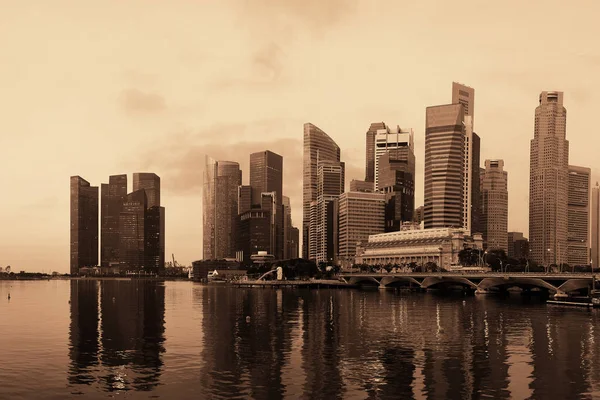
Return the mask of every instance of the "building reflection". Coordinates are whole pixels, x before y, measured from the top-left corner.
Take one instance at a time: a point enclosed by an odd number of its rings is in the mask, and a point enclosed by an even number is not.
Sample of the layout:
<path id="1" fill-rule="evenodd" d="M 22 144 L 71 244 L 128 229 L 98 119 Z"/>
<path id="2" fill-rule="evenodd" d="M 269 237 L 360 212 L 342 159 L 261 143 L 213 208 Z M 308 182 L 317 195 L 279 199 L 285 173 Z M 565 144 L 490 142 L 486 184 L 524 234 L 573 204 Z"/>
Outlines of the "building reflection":
<path id="1" fill-rule="evenodd" d="M 164 329 L 165 297 L 164 286 L 161 282 L 140 280 L 123 281 L 113 280 L 71 280 L 71 314 L 70 349 L 71 367 L 68 381 L 73 384 L 90 384 L 99 385 L 101 390 L 108 391 L 130 390 L 147 391 L 159 384 L 162 366 L 161 356 L 164 351 Z"/>

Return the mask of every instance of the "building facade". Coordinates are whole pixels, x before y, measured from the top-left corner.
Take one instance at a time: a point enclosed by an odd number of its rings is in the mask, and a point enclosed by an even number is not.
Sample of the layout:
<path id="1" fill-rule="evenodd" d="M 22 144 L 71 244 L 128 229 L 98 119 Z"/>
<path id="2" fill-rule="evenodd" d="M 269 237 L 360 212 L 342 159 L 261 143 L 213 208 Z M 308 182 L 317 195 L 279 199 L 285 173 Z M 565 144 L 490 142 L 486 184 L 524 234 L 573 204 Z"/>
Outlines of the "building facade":
<path id="1" fill-rule="evenodd" d="M 590 200 L 591 178 L 591 169 L 589 168 L 574 166 L 569 166 L 568 185 L 568 228 L 567 239 L 568 243 L 567 252 L 567 263 L 571 266 L 590 265 Z"/>
<path id="2" fill-rule="evenodd" d="M 236 254 L 236 259 L 246 265 L 252 264 L 251 256 L 261 251 L 266 251 L 270 254 L 270 250 L 272 239 L 272 224 L 270 212 L 258 207 L 240 214 L 239 219 L 238 250 Z"/>
<path id="3" fill-rule="evenodd" d="M 484 173 L 481 178 L 482 206 L 482 231 L 484 244 L 484 248 L 497 250 L 502 249 L 508 254 L 509 249 L 508 244 L 508 198 L 507 173 L 504 169 L 504 160 L 485 160 L 485 166 Z"/>
<path id="4" fill-rule="evenodd" d="M 518 260 L 523 259 L 529 259 L 529 242 L 527 238 L 525 238 L 522 232 L 508 232 L 508 250 L 507 254 L 509 258 L 513 258 Z"/>
<path id="5" fill-rule="evenodd" d="M 407 165 L 407 169 L 414 175 L 414 166 L 415 162 L 414 151 L 414 137 L 412 129 L 404 131 L 398 126 L 394 129 L 385 126 L 385 128 L 377 130 L 375 135 L 374 156 L 374 187 L 375 191 L 381 191 L 383 185 L 379 183 L 380 177 L 380 159 L 384 154 L 393 153 L 394 155 L 393 160 L 402 161 Z"/>
<path id="6" fill-rule="evenodd" d="M 118 266 L 120 262 L 119 253 L 119 221 L 121 209 L 127 193 L 127 174 L 109 176 L 109 184 L 101 184 L 101 234 L 100 238 L 101 250 L 101 267 Z"/>
<path id="7" fill-rule="evenodd" d="M 161 206 L 161 198 L 160 181 L 160 177 L 154 173 L 133 173 L 133 191 L 141 190 L 141 189 L 145 190 L 147 196 L 148 204 L 148 208 L 157 206 Z"/>
<path id="8" fill-rule="evenodd" d="M 463 105 L 457 104 L 448 104 L 450 105 L 433 106 L 426 109 L 424 192 L 424 225 L 425 229 L 452 227 L 459 228 L 463 226 L 463 172 L 465 168 L 463 123 L 464 115 Z"/>
<path id="9" fill-rule="evenodd" d="M 353 264 L 356 254 L 356 248 L 358 243 L 367 240 L 370 235 L 378 234 L 384 232 L 386 194 L 379 193 L 351 192 L 345 192 L 339 196 L 338 204 L 337 208 L 338 212 L 338 254 L 337 259 L 339 264 L 345 267 Z"/>
<path id="10" fill-rule="evenodd" d="M 597 181 L 596 184 L 592 189 L 591 219 L 591 259 L 593 268 L 600 268 L 600 187 Z"/>
<path id="11" fill-rule="evenodd" d="M 309 236 L 311 216 L 311 204 L 317 200 L 317 189 L 318 161 L 340 161 L 340 148 L 326 133 L 311 123 L 304 124 L 303 145 L 303 211 L 302 234 L 302 258 L 309 258 L 311 252 Z"/>
<path id="12" fill-rule="evenodd" d="M 314 232 L 315 238 L 308 238 L 314 245 L 314 251 L 311 258 L 317 262 L 335 263 L 337 255 L 337 242 L 338 238 L 337 225 L 337 214 L 334 203 L 344 191 L 345 183 L 345 164 L 342 162 L 326 161 L 320 161 L 318 165 L 317 182 L 317 200 L 315 206 L 316 208 L 310 223 L 315 226 Z"/>
<path id="13" fill-rule="evenodd" d="M 239 194 L 238 190 L 242 182 L 242 173 L 237 162 L 225 161 L 217 161 L 207 156 L 205 160 L 205 166 L 203 188 L 203 258 L 208 260 L 215 259 L 234 258 L 236 253 L 237 243 L 238 199 Z"/>
<path id="14" fill-rule="evenodd" d="M 547 266 L 553 264 L 560 264 L 567 261 L 568 208 L 568 174 L 569 144 L 566 138 L 566 110 L 563 104 L 563 92 L 542 92 L 539 97 L 539 104 L 535 111 L 534 137 L 531 141 L 530 162 L 529 217 L 529 237 L 531 258 L 538 263 Z"/>
<path id="15" fill-rule="evenodd" d="M 127 195 L 124 201 L 120 214 L 119 222 L 120 240 L 119 254 L 120 256 L 120 267 L 122 271 L 137 272 L 145 268 L 146 260 L 146 235 L 147 229 L 146 224 L 148 220 L 147 215 L 147 196 L 145 190 L 141 189 Z"/>
<path id="16" fill-rule="evenodd" d="M 414 153 L 411 147 L 405 147 L 403 148 L 398 148 L 387 151 L 379 157 L 379 165 L 377 171 L 379 188 L 378 191 L 386 195 L 385 230 L 388 232 L 400 230 L 400 226 L 405 222 L 412 221 L 414 210 L 415 160 Z"/>
<path id="17" fill-rule="evenodd" d="M 369 193 L 374 191 L 374 183 L 372 182 L 357 180 L 354 179 L 350 181 L 350 191 L 355 192 L 365 192 Z"/>
<path id="18" fill-rule="evenodd" d="M 465 248 L 471 248 L 482 249 L 483 240 L 481 234 L 469 235 L 465 229 L 445 228 L 437 228 L 433 229 L 414 229 L 368 236 L 368 241 L 362 244 L 357 251 L 356 264 L 381 265 L 393 264 L 404 265 L 412 263 L 422 266 L 430 262 L 434 263 L 438 266 L 444 268 L 458 264 L 458 253 Z"/>
<path id="19" fill-rule="evenodd" d="M 72 176 L 70 179 L 70 274 L 78 274 L 79 268 L 86 267 L 93 267 L 98 266 L 98 187 L 90 186 L 89 182 L 78 176 Z"/>
<path id="20" fill-rule="evenodd" d="M 376 135 L 379 130 L 385 130 L 386 126 L 384 122 L 377 122 L 371 124 L 366 134 L 366 159 L 365 178 L 365 182 L 375 183 L 375 139 Z"/>

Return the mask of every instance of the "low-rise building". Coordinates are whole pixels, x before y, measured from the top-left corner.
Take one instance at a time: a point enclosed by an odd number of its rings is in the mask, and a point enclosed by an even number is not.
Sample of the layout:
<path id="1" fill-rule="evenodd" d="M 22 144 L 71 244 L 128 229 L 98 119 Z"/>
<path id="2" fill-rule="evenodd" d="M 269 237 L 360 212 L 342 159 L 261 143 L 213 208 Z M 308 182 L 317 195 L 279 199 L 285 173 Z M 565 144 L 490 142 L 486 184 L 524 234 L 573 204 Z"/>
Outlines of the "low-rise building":
<path id="1" fill-rule="evenodd" d="M 459 263 L 458 256 L 460 251 L 466 248 L 482 249 L 483 245 L 482 235 L 477 233 L 470 236 L 465 229 L 447 228 L 435 228 L 433 229 L 411 229 L 402 231 L 385 233 L 369 236 L 368 241 L 364 242 L 358 247 L 355 262 L 358 264 L 377 265 L 396 264 L 400 265 L 414 262 L 418 265 L 424 265 L 431 261 L 444 269 Z"/>

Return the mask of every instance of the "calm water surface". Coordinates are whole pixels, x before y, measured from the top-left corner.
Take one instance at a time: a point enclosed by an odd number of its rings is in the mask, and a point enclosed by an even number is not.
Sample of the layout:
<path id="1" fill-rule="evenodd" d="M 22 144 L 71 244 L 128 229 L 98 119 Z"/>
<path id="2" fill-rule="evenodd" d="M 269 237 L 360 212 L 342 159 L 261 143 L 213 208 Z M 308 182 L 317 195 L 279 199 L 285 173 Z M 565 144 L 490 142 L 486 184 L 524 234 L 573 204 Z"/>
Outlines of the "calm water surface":
<path id="1" fill-rule="evenodd" d="M 555 399 L 600 398 L 600 314 L 596 311 L 552 307 L 517 295 L 507 299 L 488 297 L 439 296 L 433 294 L 346 290 L 241 289 L 176 282 L 75 280 L 31 282 L 0 281 L 0 399 L 127 398 L 200 399 L 223 398 L 258 398 L 362 399 L 367 398 L 424 399 L 515 398 Z"/>

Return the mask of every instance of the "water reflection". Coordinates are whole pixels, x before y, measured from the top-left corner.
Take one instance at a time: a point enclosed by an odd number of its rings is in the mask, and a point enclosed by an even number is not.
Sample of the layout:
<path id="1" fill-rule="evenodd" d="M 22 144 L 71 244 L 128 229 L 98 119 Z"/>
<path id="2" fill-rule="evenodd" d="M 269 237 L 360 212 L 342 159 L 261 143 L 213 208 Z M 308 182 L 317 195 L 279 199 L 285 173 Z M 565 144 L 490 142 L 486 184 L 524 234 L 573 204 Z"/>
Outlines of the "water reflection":
<path id="1" fill-rule="evenodd" d="M 527 398 L 592 398 L 599 395 L 600 371 L 600 341 L 595 339 L 600 314 L 596 311 L 552 308 L 536 300 L 526 301 L 517 296 L 508 299 L 350 290 L 243 289 L 208 285 L 166 284 L 169 289 L 167 311 L 165 315 L 165 284 L 149 281 L 79 281 L 71 281 L 70 367 L 68 380 L 74 392 L 152 391 L 155 396 L 169 398 L 279 398 L 339 399 L 346 398 L 406 399 Z M 165 348 L 181 356 L 168 358 L 167 367 L 162 364 Z M 178 296 L 176 291 L 187 291 L 191 296 Z M 169 334 L 165 334 L 164 316 Z"/>
<path id="2" fill-rule="evenodd" d="M 69 383 L 100 386 L 103 391 L 127 390 L 150 391 L 159 383 L 162 365 L 161 354 L 165 351 L 163 346 L 164 338 L 165 288 L 161 282 L 138 280 L 126 281 L 108 280 L 104 281 L 86 280 L 72 280 L 71 285 L 71 303 L 70 350 L 71 366 L 69 372 Z"/>

